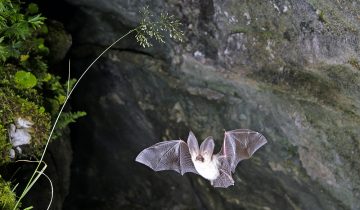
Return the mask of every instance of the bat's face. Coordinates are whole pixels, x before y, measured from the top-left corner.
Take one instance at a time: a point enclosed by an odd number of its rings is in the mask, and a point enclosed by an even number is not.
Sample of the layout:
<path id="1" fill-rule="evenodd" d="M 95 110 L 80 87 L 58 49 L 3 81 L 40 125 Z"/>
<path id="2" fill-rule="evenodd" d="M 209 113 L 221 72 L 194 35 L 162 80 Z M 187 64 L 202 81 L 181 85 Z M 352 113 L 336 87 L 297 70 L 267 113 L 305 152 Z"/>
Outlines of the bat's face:
<path id="1" fill-rule="evenodd" d="M 192 132 L 190 132 L 189 135 L 187 142 L 191 156 L 195 158 L 195 160 L 200 161 L 202 162 L 207 160 L 211 160 L 212 156 L 213 156 L 214 146 L 215 146 L 212 137 L 207 137 L 202 143 L 199 148 L 198 142 L 196 138 Z"/>
<path id="2" fill-rule="evenodd" d="M 212 137 L 209 137 L 205 139 L 202 143 L 199 148 L 197 139 L 195 137 L 192 132 L 190 132 L 187 143 L 189 147 L 191 158 L 194 164 L 195 168 L 200 175 L 209 180 L 215 180 L 219 175 L 219 173 L 217 157 L 213 155 L 214 145 L 215 147 Z"/>

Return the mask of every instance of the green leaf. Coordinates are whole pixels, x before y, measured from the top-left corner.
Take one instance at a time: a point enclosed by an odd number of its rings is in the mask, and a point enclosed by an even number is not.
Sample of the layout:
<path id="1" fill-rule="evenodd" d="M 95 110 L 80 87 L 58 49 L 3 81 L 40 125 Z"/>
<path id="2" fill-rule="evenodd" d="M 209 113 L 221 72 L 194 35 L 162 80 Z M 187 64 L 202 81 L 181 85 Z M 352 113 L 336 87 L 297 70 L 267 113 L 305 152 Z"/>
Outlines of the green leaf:
<path id="1" fill-rule="evenodd" d="M 40 16 L 42 15 L 38 14 L 34 16 L 28 18 L 28 21 L 33 28 L 35 29 L 40 28 L 40 26 L 45 22 L 43 21 L 47 18 Z"/>
<path id="2" fill-rule="evenodd" d="M 17 23 L 16 23 L 9 27 L 4 31 L 4 36 L 7 37 L 11 38 L 14 37 L 17 39 L 22 39 L 24 40 L 31 35 L 31 32 L 27 22 L 25 21 L 21 21 Z"/>
<path id="3" fill-rule="evenodd" d="M 30 72 L 23 71 L 19 71 L 17 72 L 16 72 L 14 80 L 15 80 L 15 82 L 20 89 L 28 89 L 33 87 L 37 84 L 37 80 L 35 76 Z"/>
<path id="4" fill-rule="evenodd" d="M 28 6 L 27 11 L 28 13 L 33 14 L 38 13 L 39 9 L 37 5 L 34 3 L 30 3 Z"/>
<path id="5" fill-rule="evenodd" d="M 58 126 L 57 124 L 57 129 L 61 129 L 65 128 L 68 124 L 73 123 L 79 118 L 86 116 L 86 112 L 81 111 L 77 111 L 75 112 L 63 112 L 61 116 L 60 117 Z"/>
<path id="6" fill-rule="evenodd" d="M 2 46 L 0 42 L 0 60 L 3 61 L 7 61 L 5 60 L 9 57 L 9 53 L 7 47 L 3 45 Z"/>
<path id="7" fill-rule="evenodd" d="M 39 32 L 43 34 L 47 34 L 48 32 L 48 27 L 44 24 L 40 27 Z"/>
<path id="8" fill-rule="evenodd" d="M 56 97 L 60 105 L 61 105 L 65 102 L 66 98 L 67 97 L 63 95 L 59 95 Z"/>
<path id="9" fill-rule="evenodd" d="M 49 52 L 49 48 L 44 45 L 45 44 L 40 44 L 38 47 L 39 51 L 45 54 L 48 54 Z"/>
<path id="10" fill-rule="evenodd" d="M 51 81 L 50 80 L 52 77 L 53 76 L 49 73 L 46 73 L 41 80 L 45 82 Z"/>
<path id="11" fill-rule="evenodd" d="M 39 109 L 39 113 L 42 113 L 40 114 L 45 113 L 45 108 L 41 106 Z"/>
<path id="12" fill-rule="evenodd" d="M 53 134 L 52 139 L 55 139 L 62 135 L 62 129 L 66 128 L 70 123 L 74 123 L 77 119 L 82 117 L 85 116 L 86 116 L 86 112 L 80 111 L 76 111 L 78 112 L 63 112 L 60 116 L 59 120 L 56 126 L 55 132 Z"/>

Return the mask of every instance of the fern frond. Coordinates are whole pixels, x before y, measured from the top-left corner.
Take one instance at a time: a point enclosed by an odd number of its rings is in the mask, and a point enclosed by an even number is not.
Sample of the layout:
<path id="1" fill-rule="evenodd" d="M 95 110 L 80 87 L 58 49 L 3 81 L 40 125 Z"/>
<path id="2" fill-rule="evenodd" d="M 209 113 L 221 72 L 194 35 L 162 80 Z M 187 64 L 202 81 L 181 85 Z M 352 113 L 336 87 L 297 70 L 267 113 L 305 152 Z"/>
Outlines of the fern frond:
<path id="1" fill-rule="evenodd" d="M 52 139 L 55 139 L 61 136 L 63 129 L 67 127 L 70 123 L 72 123 L 76 122 L 77 119 L 81 117 L 86 116 L 86 112 L 80 111 L 76 111 L 78 112 L 63 112 L 60 117 L 58 122 L 56 125 L 56 129 L 52 137 Z"/>
<path id="2" fill-rule="evenodd" d="M 33 28 L 34 29 L 40 28 L 46 18 L 41 16 L 41 14 L 38 14 L 34 16 L 28 18 L 28 22 Z"/>

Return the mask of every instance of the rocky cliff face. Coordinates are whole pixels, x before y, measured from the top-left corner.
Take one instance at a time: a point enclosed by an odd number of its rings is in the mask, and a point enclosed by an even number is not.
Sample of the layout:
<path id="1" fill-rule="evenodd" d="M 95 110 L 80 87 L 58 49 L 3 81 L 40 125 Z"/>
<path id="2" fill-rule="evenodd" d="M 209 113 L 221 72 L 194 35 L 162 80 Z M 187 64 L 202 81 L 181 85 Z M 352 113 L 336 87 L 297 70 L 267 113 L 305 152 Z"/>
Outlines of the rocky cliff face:
<path id="1" fill-rule="evenodd" d="M 136 25 L 139 19 L 138 10 L 148 2 L 153 13 L 166 11 L 179 17 L 184 24 L 187 40 L 183 43 L 170 43 L 147 49 L 140 48 L 133 38 L 126 39 L 101 58 L 84 80 L 73 97 L 74 107 L 85 111 L 89 114 L 75 126 L 72 132 L 74 156 L 70 193 L 65 203 L 65 209 L 227 209 L 271 209 L 354 210 L 360 208 L 360 128 L 360 62 L 359 19 L 360 3 L 356 1 L 332 0 L 269 0 L 265 1 L 211 0 L 188 1 L 160 0 L 155 1 L 89 0 L 68 1 L 78 9 L 68 26 L 75 40 L 72 52 L 73 70 L 79 74 L 106 46 Z M 263 133 L 270 142 L 258 151 L 252 159 L 241 162 L 234 175 L 235 186 L 225 189 L 213 189 L 206 180 L 191 174 L 181 176 L 173 172 L 154 172 L 133 160 L 142 149 L 164 139 L 186 138 L 190 128 L 201 139 L 213 134 L 218 150 L 222 142 L 223 130 L 249 128 Z"/>

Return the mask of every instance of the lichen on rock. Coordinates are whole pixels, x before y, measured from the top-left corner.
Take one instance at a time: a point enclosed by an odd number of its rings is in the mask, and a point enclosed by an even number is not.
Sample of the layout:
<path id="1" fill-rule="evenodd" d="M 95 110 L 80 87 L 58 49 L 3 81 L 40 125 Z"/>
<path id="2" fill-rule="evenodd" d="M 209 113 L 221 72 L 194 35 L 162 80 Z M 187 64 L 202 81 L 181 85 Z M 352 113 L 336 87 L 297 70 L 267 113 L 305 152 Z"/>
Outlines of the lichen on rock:
<path id="1" fill-rule="evenodd" d="M 43 111 L 43 108 L 18 96 L 12 91 L 5 88 L 0 91 L 0 100 L 4 103 L 1 103 L 0 108 L 1 112 L 8 113 L 1 116 L 1 121 L 5 127 L 6 124 L 7 128 L 7 135 L 5 135 L 8 139 L 7 141 L 15 148 L 22 145 L 29 144 L 31 152 L 35 154 L 40 154 L 43 146 L 46 141 L 50 126 L 50 118 L 49 114 Z M 1 148 L 1 150 L 5 150 L 5 148 Z M 29 143 L 32 138 L 31 144 Z"/>
<path id="2" fill-rule="evenodd" d="M 30 144 L 31 137 L 30 132 L 32 132 L 32 127 L 33 123 L 30 121 L 20 117 L 15 120 L 16 123 L 14 124 L 10 124 L 9 133 L 10 141 L 13 147 L 16 147 L 27 144 Z"/>

